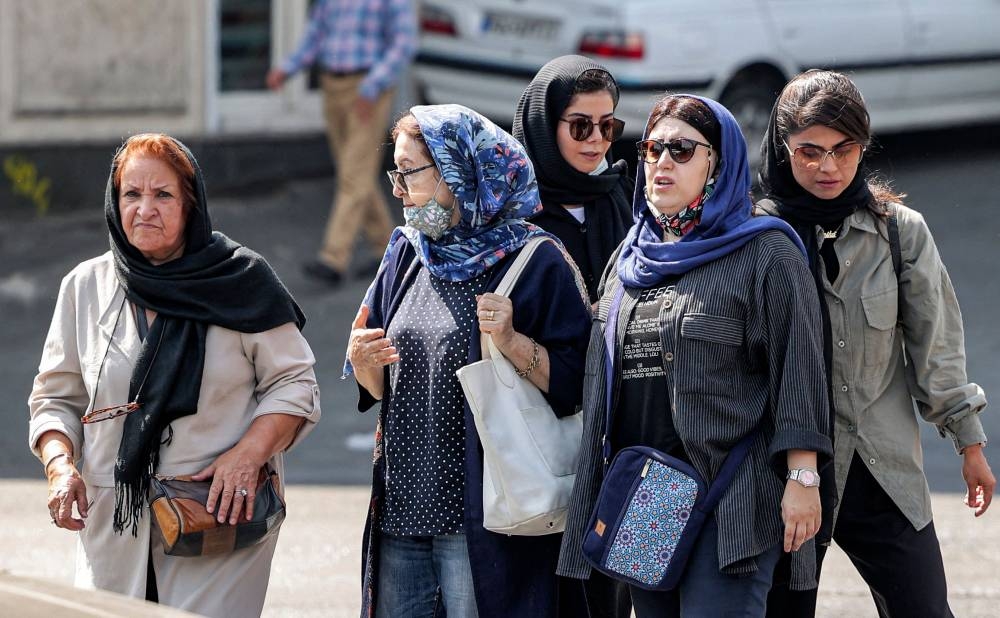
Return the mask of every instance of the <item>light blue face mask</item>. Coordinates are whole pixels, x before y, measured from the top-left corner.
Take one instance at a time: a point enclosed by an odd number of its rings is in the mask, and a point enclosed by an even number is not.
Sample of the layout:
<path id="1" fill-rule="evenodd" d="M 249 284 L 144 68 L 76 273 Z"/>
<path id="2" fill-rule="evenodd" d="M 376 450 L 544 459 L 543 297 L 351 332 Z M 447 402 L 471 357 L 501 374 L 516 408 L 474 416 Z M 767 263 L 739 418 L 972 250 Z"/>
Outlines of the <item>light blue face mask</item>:
<path id="1" fill-rule="evenodd" d="M 431 198 L 423 206 L 404 208 L 404 220 L 406 225 L 424 234 L 432 240 L 438 240 L 451 226 L 452 210 L 441 205 L 434 197 L 444 177 L 439 179 Z"/>

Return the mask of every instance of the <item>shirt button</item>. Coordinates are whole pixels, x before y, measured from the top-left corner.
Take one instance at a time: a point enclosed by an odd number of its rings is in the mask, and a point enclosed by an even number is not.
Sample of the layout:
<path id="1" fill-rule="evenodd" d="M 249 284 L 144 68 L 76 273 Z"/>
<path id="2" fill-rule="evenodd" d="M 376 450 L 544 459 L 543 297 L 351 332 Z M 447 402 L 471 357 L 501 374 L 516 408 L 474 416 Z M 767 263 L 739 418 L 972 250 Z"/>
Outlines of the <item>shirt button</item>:
<path id="1" fill-rule="evenodd" d="M 849 388 L 846 384 L 841 387 L 842 392 L 848 392 Z"/>
<path id="2" fill-rule="evenodd" d="M 668 351 L 664 353 L 664 359 L 668 362 L 672 362 L 674 358 L 674 354 L 673 353 Z"/>
<path id="3" fill-rule="evenodd" d="M 837 344 L 839 348 L 843 348 L 846 346 L 846 342 L 843 340 L 839 340 Z"/>
<path id="4" fill-rule="evenodd" d="M 874 465 L 876 464 L 876 459 L 874 458 L 870 458 L 869 460 L 869 464 Z"/>
<path id="5" fill-rule="evenodd" d="M 849 260 L 845 260 L 845 266 L 850 266 L 851 264 L 851 260 L 847 259 Z"/>
<path id="6" fill-rule="evenodd" d="M 848 425 L 847 430 L 852 433 L 856 431 L 856 426 L 852 424 L 850 425 Z"/>
<path id="7" fill-rule="evenodd" d="M 663 301 L 663 308 L 670 309 L 672 306 L 672 301 L 668 299 L 667 299 Z"/>

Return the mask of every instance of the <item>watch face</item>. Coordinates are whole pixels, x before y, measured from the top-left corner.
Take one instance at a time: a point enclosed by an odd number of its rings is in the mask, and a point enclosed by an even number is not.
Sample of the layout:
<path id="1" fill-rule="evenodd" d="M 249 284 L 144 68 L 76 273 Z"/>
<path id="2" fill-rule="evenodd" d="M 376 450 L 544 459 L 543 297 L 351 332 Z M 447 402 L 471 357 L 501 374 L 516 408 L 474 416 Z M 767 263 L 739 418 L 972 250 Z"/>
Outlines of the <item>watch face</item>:
<path id="1" fill-rule="evenodd" d="M 798 477 L 798 480 L 803 484 L 807 486 L 811 486 L 817 484 L 818 480 L 817 474 L 810 470 L 800 470 Z"/>

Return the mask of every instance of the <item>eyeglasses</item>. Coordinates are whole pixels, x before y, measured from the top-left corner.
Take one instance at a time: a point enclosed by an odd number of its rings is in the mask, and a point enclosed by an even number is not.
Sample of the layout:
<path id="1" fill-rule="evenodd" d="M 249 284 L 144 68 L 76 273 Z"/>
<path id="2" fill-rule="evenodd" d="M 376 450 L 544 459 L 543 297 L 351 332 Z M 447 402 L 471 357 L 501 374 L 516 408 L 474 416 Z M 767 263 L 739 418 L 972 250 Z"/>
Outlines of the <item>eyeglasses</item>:
<path id="1" fill-rule="evenodd" d="M 570 135 L 573 140 L 582 142 L 588 139 L 591 135 L 595 126 L 599 128 L 601 135 L 605 141 L 611 142 L 621 137 L 624 127 L 624 121 L 613 117 L 604 119 L 596 123 L 592 122 L 588 117 L 576 116 L 572 118 L 560 118 L 560 121 L 568 123 Z"/>
<path id="2" fill-rule="evenodd" d="M 649 139 L 636 142 L 640 160 L 650 164 L 657 164 L 666 150 L 674 162 L 680 164 L 688 163 L 694 156 L 697 146 L 703 146 L 711 150 L 712 145 L 687 138 L 679 138 L 667 142 L 657 139 Z"/>
<path id="3" fill-rule="evenodd" d="M 140 409 L 141 404 L 135 401 L 126 404 L 102 408 L 93 411 L 81 418 L 81 422 L 85 424 L 90 424 L 108 420 L 129 414 Z"/>
<path id="4" fill-rule="evenodd" d="M 826 150 L 817 146 L 807 145 L 799 146 L 792 150 L 788 144 L 783 143 L 790 154 L 795 165 L 806 170 L 815 170 L 821 167 L 828 156 L 832 157 L 835 164 L 839 167 L 849 167 L 857 165 L 865 148 L 861 143 L 849 143 L 840 145 L 831 150 Z"/>
<path id="5" fill-rule="evenodd" d="M 405 193 L 409 193 L 409 189 L 407 185 L 406 177 L 410 175 L 436 166 L 433 162 L 423 166 L 406 170 L 386 170 L 389 181 L 393 188 Z"/>

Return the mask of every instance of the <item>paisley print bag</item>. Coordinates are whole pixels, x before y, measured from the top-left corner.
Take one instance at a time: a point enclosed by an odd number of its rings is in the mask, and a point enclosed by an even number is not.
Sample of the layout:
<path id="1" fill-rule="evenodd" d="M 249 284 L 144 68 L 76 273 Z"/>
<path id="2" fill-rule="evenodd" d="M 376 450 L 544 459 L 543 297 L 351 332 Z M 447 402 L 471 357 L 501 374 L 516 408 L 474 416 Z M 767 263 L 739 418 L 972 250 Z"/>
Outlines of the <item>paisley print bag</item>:
<path id="1" fill-rule="evenodd" d="M 755 429 L 739 441 L 729 454 L 714 482 L 709 486 L 690 464 L 649 447 L 635 446 L 622 449 L 615 457 L 605 475 L 583 542 L 583 554 L 593 567 L 609 576 L 645 589 L 664 591 L 674 588 L 682 577 L 687 560 L 706 519 L 710 515 L 730 484 L 757 434 Z M 606 429 L 612 426 L 611 390 L 613 383 L 613 361 L 616 342 L 615 330 L 623 288 L 619 286 L 606 322 Z M 610 453 L 610 442 L 605 434 L 604 447 L 605 463 Z"/>

